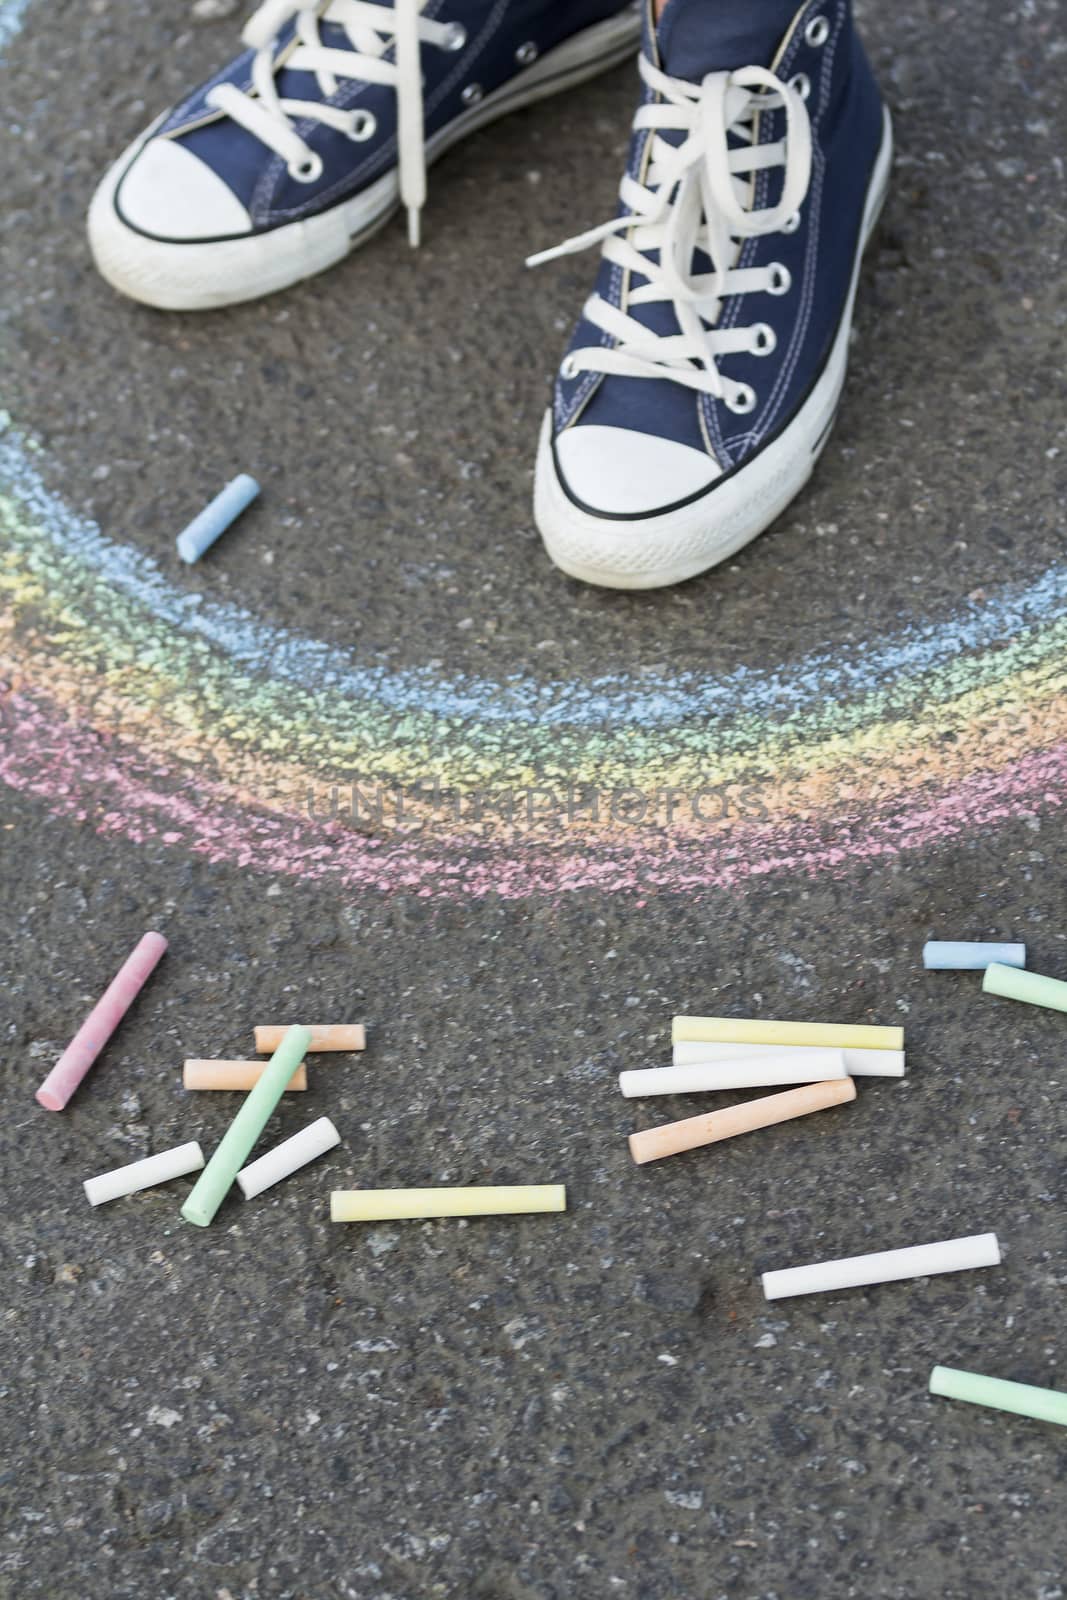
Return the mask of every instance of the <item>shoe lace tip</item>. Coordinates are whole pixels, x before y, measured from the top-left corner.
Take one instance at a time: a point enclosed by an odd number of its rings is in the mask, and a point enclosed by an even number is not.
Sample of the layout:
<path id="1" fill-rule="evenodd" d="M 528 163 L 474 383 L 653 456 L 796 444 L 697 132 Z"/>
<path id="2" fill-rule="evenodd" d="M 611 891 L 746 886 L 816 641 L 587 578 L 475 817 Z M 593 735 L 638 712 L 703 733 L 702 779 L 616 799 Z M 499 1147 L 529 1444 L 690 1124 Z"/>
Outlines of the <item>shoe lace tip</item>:
<path id="1" fill-rule="evenodd" d="M 421 215 L 418 207 L 408 207 L 407 219 L 408 243 L 413 248 L 418 248 L 421 241 Z"/>

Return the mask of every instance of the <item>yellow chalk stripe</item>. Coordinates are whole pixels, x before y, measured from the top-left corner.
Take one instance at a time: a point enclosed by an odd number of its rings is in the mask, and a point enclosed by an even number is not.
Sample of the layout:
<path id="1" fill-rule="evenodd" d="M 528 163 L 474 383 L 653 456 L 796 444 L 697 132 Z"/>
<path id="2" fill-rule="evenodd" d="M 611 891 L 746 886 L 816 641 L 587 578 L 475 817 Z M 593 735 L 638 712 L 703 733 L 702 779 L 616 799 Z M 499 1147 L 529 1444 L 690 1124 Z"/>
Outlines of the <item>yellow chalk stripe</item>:
<path id="1" fill-rule="evenodd" d="M 560 1212 L 566 1210 L 566 1192 L 564 1184 L 523 1186 L 441 1187 L 417 1189 L 341 1190 L 331 1192 L 331 1220 L 335 1222 L 353 1222 L 546 1212 Z"/>
<path id="2" fill-rule="evenodd" d="M 905 1031 L 900 1027 L 797 1022 L 793 1021 L 676 1016 L 672 1025 L 672 1042 L 768 1044 L 846 1049 L 903 1049 Z"/>

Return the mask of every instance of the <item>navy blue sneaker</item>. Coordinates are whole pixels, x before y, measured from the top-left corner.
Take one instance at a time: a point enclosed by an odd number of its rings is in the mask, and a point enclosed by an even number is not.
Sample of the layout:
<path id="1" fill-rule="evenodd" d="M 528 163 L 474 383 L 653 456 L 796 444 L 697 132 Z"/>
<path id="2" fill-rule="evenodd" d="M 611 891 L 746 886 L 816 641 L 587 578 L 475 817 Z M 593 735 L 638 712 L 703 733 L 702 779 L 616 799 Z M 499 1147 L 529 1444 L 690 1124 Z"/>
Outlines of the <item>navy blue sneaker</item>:
<path id="1" fill-rule="evenodd" d="M 885 196 L 891 161 L 891 125 L 844 0 L 668 0 L 657 30 L 649 14 L 639 66 L 644 85 L 616 219 L 531 261 L 603 243 L 601 270 L 560 369 L 536 464 L 535 515 L 549 554 L 565 572 L 588 582 L 629 590 L 683 581 L 727 558 L 771 524 L 805 483 L 828 437 L 844 381 L 859 262 Z"/>
<path id="2" fill-rule="evenodd" d="M 97 267 L 117 289 L 147 304 L 169 309 L 204 309 L 262 296 L 331 266 L 382 225 L 399 205 L 407 206 L 411 241 L 417 243 L 427 164 L 458 140 L 496 117 L 576 84 L 632 54 L 639 41 L 641 20 L 631 0 L 340 0 L 265 0 L 244 29 L 245 52 L 149 128 L 110 170 L 93 198 L 88 233 Z"/>

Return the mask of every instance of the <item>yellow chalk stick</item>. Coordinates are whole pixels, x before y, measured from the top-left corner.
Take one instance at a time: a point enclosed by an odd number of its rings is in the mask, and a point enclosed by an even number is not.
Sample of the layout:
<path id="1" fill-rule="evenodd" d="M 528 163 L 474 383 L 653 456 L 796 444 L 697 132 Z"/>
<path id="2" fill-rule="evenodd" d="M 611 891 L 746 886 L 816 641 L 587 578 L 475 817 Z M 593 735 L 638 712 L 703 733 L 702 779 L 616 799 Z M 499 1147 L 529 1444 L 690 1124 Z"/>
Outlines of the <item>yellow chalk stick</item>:
<path id="1" fill-rule="evenodd" d="M 901 1050 L 904 1043 L 904 1030 L 899 1027 L 685 1016 L 675 1016 L 672 1025 L 672 1043 L 689 1042 L 712 1043 L 760 1044 L 846 1049 L 862 1049 Z"/>
<path id="2" fill-rule="evenodd" d="M 363 1025 L 356 1024 L 348 1025 L 337 1024 L 333 1025 L 310 1025 L 312 1041 L 308 1052 L 345 1051 L 361 1051 L 365 1049 L 365 1030 Z M 273 1053 L 278 1047 L 287 1030 L 287 1025 L 255 1026 L 255 1050 L 260 1053 Z"/>
<path id="3" fill-rule="evenodd" d="M 188 1090 L 250 1090 L 259 1079 L 268 1063 L 258 1060 L 218 1060 L 186 1059 L 183 1069 L 183 1086 Z M 307 1090 L 306 1067 L 302 1062 L 290 1079 L 286 1092 Z"/>
<path id="4" fill-rule="evenodd" d="M 563 1184 L 521 1186 L 441 1187 L 419 1189 L 341 1190 L 331 1192 L 331 1220 L 335 1222 L 356 1222 L 565 1211 L 566 1191 Z"/>

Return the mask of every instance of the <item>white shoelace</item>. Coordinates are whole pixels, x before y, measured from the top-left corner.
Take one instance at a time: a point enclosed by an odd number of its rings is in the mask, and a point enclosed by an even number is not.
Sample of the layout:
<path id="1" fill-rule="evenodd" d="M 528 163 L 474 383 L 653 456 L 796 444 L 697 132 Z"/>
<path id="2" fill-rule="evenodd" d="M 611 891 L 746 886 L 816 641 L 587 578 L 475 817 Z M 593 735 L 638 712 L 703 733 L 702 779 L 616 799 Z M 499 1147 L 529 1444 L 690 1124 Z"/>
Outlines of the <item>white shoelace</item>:
<path id="1" fill-rule="evenodd" d="M 290 175 L 298 181 L 313 182 L 322 174 L 322 160 L 298 134 L 293 121 L 309 119 L 341 132 L 358 142 L 371 138 L 376 128 L 374 116 L 364 109 L 348 110 L 319 102 L 281 99 L 274 78 L 282 68 L 315 74 L 323 97 L 334 96 L 341 78 L 391 86 L 397 94 L 399 184 L 402 203 L 407 208 L 409 239 L 413 246 L 419 243 L 420 213 L 427 194 L 420 43 L 448 50 L 462 49 L 467 37 L 459 24 L 434 21 L 419 14 L 426 0 L 396 0 L 392 7 L 366 0 L 330 0 L 328 5 L 308 4 L 306 0 L 265 0 L 245 25 L 241 38 L 254 50 L 251 91 L 245 92 L 230 83 L 211 88 L 206 100 L 264 143 L 287 163 Z M 323 44 L 318 30 L 323 20 L 342 26 L 352 49 L 332 49 Z M 296 26 L 290 46 L 275 54 L 277 33 L 294 18 Z M 384 60 L 390 45 L 395 43 L 395 61 Z"/>
<path id="2" fill-rule="evenodd" d="M 776 336 L 767 324 L 725 328 L 715 327 L 724 298 L 753 292 L 786 293 L 791 281 L 781 263 L 739 269 L 736 264 L 745 239 L 792 229 L 809 184 L 811 165 L 811 125 L 801 92 L 757 66 L 709 74 L 699 85 L 670 77 L 641 56 L 640 75 L 660 98 L 639 108 L 633 127 L 652 130 L 643 183 L 624 175 L 619 194 L 628 213 L 528 259 L 529 266 L 603 243 L 603 256 L 628 273 L 620 310 L 596 293 L 585 303 L 584 316 L 615 341 L 613 347 L 593 346 L 572 351 L 564 361 L 564 376 L 588 372 L 669 379 L 718 398 L 740 415 L 756 405 L 755 392 L 718 372 L 717 357 L 738 352 L 769 354 Z M 658 336 L 624 309 L 661 301 L 672 302 L 680 333 Z M 774 167 L 784 167 L 782 193 L 776 206 L 752 209 L 756 173 Z M 780 109 L 787 113 L 784 139 L 758 144 L 759 113 Z M 704 251 L 713 266 L 709 274 L 694 271 L 694 251 Z M 657 130 L 682 132 L 681 143 L 671 144 Z M 648 281 L 635 289 L 627 286 L 636 273 Z M 749 141 L 731 148 L 730 133 Z"/>

